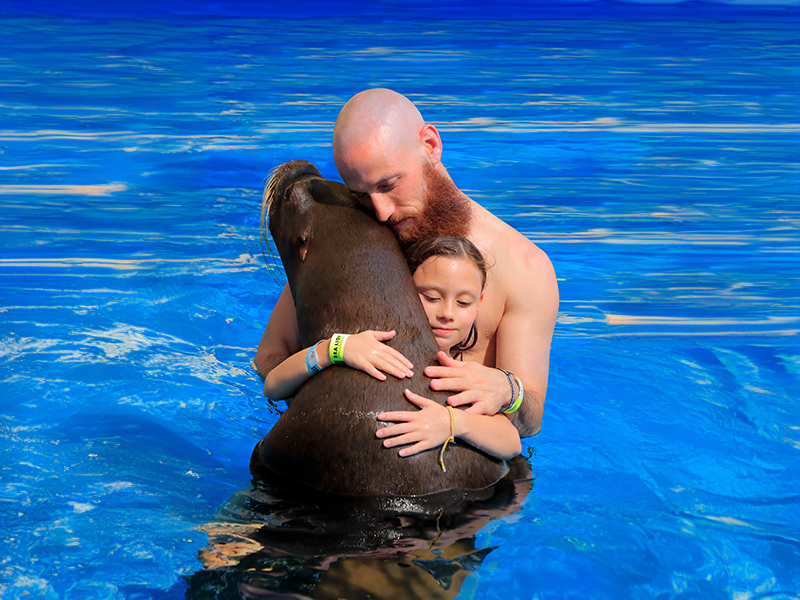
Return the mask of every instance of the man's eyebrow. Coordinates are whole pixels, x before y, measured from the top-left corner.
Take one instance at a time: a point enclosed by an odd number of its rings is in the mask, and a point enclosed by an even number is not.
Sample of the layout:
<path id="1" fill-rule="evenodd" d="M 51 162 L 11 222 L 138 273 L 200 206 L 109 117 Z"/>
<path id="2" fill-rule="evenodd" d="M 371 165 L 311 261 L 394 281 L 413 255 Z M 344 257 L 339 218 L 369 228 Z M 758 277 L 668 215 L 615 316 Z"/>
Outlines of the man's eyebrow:
<path id="1" fill-rule="evenodd" d="M 385 177 L 379 180 L 373 184 L 369 184 L 365 187 L 369 188 L 374 187 L 378 187 L 390 181 L 398 179 L 401 175 L 401 173 L 397 173 Z M 349 187 L 348 186 L 348 191 L 354 195 L 367 194 L 367 192 L 360 190 L 355 190 Z"/>
<path id="2" fill-rule="evenodd" d="M 397 173 L 382 178 L 379 180 L 371 184 L 368 184 L 367 187 L 376 187 L 391 181 L 400 177 L 401 173 Z M 354 193 L 363 193 L 365 192 L 356 191 L 351 189 L 350 191 Z"/>
<path id="3" fill-rule="evenodd" d="M 399 178 L 400 174 L 398 172 L 397 174 L 393 174 L 383 178 L 375 183 L 376 187 L 384 183 L 386 183 L 392 180 Z"/>

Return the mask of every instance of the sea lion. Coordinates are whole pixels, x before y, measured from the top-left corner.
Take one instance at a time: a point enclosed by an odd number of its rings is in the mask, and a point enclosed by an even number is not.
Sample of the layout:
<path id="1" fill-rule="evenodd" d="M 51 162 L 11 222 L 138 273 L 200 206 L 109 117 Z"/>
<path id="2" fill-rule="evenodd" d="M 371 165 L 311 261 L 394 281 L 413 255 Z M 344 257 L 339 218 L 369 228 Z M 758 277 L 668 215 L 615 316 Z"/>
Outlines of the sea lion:
<path id="1" fill-rule="evenodd" d="M 332 366 L 313 376 L 298 390 L 285 412 L 254 450 L 250 466 L 255 478 L 274 472 L 323 491 L 354 496 L 422 496 L 448 491 L 486 490 L 508 472 L 507 464 L 463 443 L 449 444 L 443 455 L 446 471 L 439 466 L 438 449 L 403 458 L 393 449 L 386 449 L 374 433 L 383 425 L 376 416 L 383 411 L 413 410 L 403 393 L 404 387 L 445 405 L 447 394 L 432 391 L 423 367 L 436 363 L 437 345 L 399 245 L 391 231 L 366 213 L 343 184 L 324 179 L 308 161 L 294 160 L 277 168 L 266 185 L 265 198 L 268 202 L 268 226 L 284 266 L 294 302 L 302 346 L 306 347 L 335 333 L 355 333 L 365 330 L 397 330 L 396 336 L 389 343 L 413 363 L 415 376 L 400 380 L 390 376 L 382 382 L 360 371 L 344 366 Z"/>

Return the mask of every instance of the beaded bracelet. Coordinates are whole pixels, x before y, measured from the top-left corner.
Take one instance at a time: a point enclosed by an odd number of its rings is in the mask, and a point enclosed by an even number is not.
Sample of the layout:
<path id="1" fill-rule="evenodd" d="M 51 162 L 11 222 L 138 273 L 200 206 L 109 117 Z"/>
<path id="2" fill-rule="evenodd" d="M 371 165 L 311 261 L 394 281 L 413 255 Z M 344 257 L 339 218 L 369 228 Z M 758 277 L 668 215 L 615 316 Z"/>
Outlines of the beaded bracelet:
<path id="1" fill-rule="evenodd" d="M 516 397 L 515 392 L 513 380 L 513 375 L 509 371 L 502 369 L 497 368 L 507 376 L 511 390 L 511 397 L 508 403 L 500 409 L 501 412 L 505 412 L 505 410 L 511 407 L 514 402 Z"/>
<path id="2" fill-rule="evenodd" d="M 524 396 L 524 389 L 521 380 L 515 375 L 503 369 L 498 369 L 506 374 L 511 384 L 512 400 L 504 407 L 500 410 L 505 414 L 510 414 L 517 411 L 520 407 Z M 518 387 L 518 391 L 515 395 L 513 381 L 516 381 Z"/>
<path id="3" fill-rule="evenodd" d="M 332 337 L 329 346 L 329 354 L 332 364 L 340 364 L 345 362 L 344 355 L 344 348 L 346 340 L 349 336 L 348 334 L 343 334 L 335 333 Z"/>

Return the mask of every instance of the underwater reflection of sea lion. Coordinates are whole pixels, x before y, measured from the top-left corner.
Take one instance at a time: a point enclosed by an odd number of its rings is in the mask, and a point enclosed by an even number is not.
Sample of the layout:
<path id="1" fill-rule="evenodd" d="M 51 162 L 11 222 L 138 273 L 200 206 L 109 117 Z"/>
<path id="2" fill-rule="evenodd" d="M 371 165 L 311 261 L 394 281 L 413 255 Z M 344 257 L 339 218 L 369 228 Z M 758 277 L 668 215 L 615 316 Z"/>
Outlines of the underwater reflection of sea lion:
<path id="1" fill-rule="evenodd" d="M 450 444 L 444 454 L 445 472 L 439 466 L 437 450 L 403 458 L 383 447 L 375 432 L 381 425 L 376 416 L 383 411 L 411 410 L 403 394 L 404 387 L 443 404 L 448 394 L 432 391 L 422 369 L 436 361 L 437 346 L 398 243 L 390 230 L 367 215 L 344 185 L 324 179 L 310 162 L 292 161 L 278 167 L 266 186 L 269 227 L 284 266 L 296 309 L 300 338 L 304 348 L 335 333 L 355 333 L 366 329 L 398 331 L 389 343 L 416 365 L 414 378 L 398 380 L 390 376 L 383 383 L 361 371 L 335 365 L 310 378 L 297 392 L 284 414 L 255 448 L 250 467 L 256 479 L 273 471 L 320 490 L 355 496 L 422 496 L 446 490 L 483 490 L 507 474 L 507 464 L 463 443 Z"/>
<path id="2" fill-rule="evenodd" d="M 494 547 L 478 547 L 475 537 L 478 531 L 490 522 L 517 512 L 532 487 L 532 475 L 528 461 L 519 456 L 509 462 L 511 472 L 487 490 L 486 499 L 460 503 L 446 514 L 431 514 L 427 507 L 391 497 L 380 507 L 368 498 L 349 497 L 312 490 L 278 477 L 236 494 L 221 508 L 215 520 L 201 528 L 209 537 L 209 546 L 199 554 L 204 568 L 186 578 L 186 599 L 281 598 L 347 599 L 370 598 L 374 600 L 451 599 L 458 595 L 466 577 L 479 570 Z"/>

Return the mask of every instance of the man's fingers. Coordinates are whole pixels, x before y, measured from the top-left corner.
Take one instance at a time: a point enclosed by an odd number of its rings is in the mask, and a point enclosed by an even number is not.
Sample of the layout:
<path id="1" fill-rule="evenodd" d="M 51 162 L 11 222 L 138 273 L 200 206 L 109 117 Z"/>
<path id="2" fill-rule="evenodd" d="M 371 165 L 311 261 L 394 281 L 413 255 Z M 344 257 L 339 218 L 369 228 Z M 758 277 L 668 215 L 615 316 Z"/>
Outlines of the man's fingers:
<path id="1" fill-rule="evenodd" d="M 466 392 L 449 397 L 447 401 L 450 406 L 457 407 L 467 407 L 462 410 L 468 413 L 487 415 L 493 415 L 497 412 L 493 405 L 478 394 L 469 392 Z"/>
<path id="2" fill-rule="evenodd" d="M 476 398 L 473 397 L 474 395 L 468 392 L 463 392 L 458 394 L 448 397 L 447 402 L 450 406 L 457 407 L 469 404 L 475 403 Z"/>
<path id="3" fill-rule="evenodd" d="M 465 363 L 458 361 L 454 359 L 448 354 L 443 351 L 439 351 L 437 354 L 437 359 L 442 366 L 446 367 L 457 368 Z"/>
<path id="4" fill-rule="evenodd" d="M 424 374 L 429 377 L 435 379 L 440 378 L 453 377 L 459 374 L 458 372 L 449 367 L 433 366 L 429 366 L 424 368 Z"/>
<path id="5" fill-rule="evenodd" d="M 431 389 L 438 391 L 449 391 L 458 392 L 462 391 L 462 380 L 458 378 L 447 377 L 437 379 L 433 379 L 430 384 Z"/>

